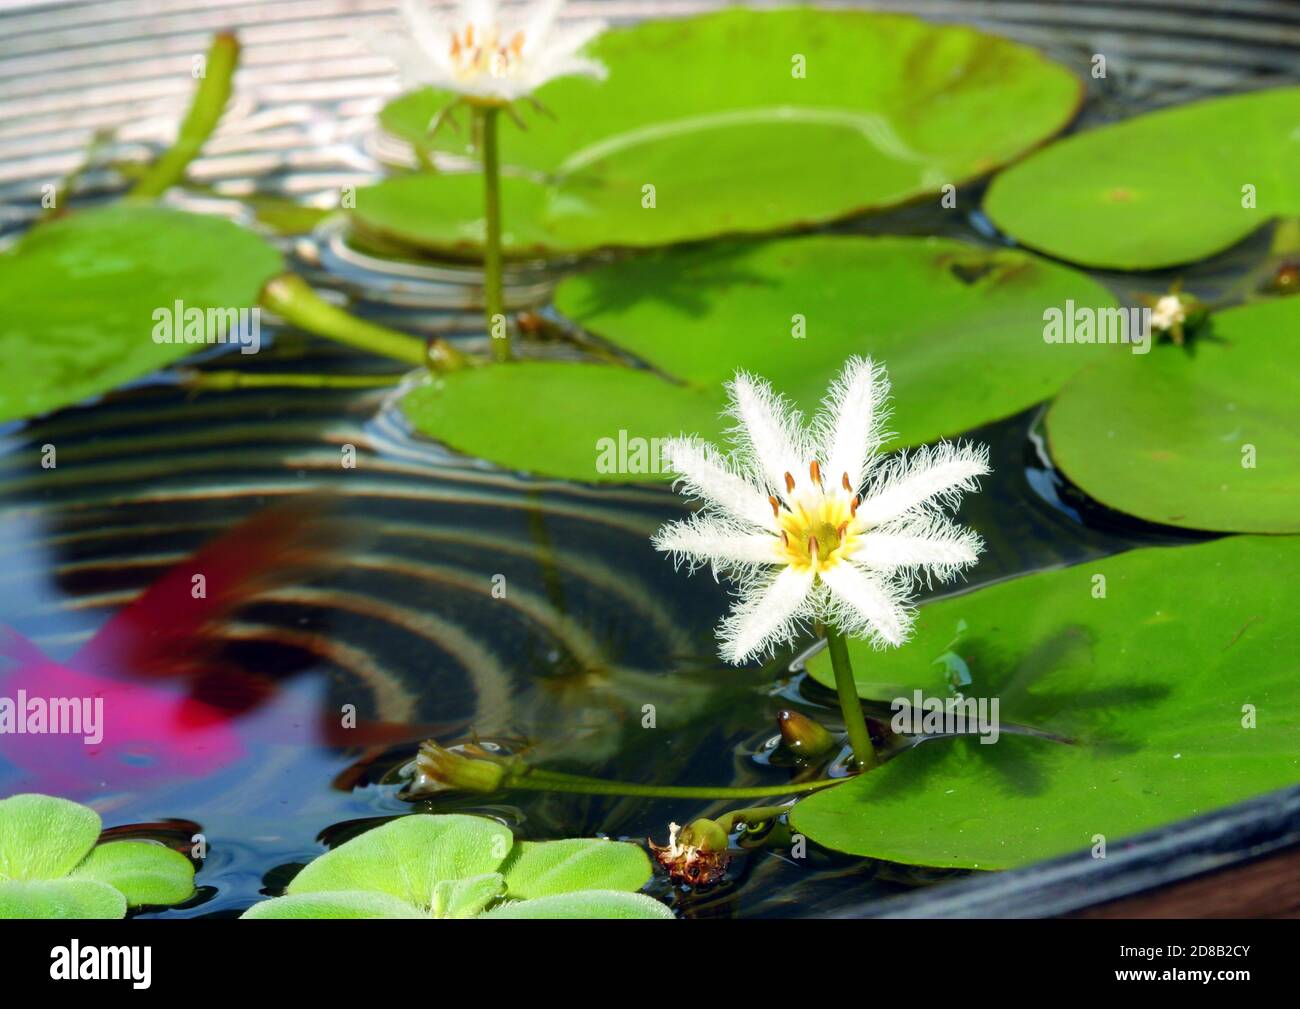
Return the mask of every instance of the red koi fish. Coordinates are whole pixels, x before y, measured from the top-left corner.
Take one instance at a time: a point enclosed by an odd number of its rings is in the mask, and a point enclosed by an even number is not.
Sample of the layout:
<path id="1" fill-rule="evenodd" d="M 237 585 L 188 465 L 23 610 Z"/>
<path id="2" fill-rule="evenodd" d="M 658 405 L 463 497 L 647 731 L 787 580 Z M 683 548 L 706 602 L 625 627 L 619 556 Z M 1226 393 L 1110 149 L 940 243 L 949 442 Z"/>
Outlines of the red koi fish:
<path id="1" fill-rule="evenodd" d="M 338 546 L 346 539 L 328 501 L 312 496 L 267 509 L 245 521 L 163 575 L 101 629 L 67 663 L 56 662 L 16 632 L 0 626 L 0 761 L 16 765 L 20 788 L 73 797 L 138 786 L 156 778 L 191 779 L 207 777 L 249 756 L 239 723 L 278 693 L 277 678 L 221 665 L 214 657 L 219 622 L 258 594 L 340 562 Z M 320 710 L 277 717 L 277 742 L 300 742 L 320 745 L 381 747 L 443 733 L 447 727 L 363 723 L 347 730 Z"/>

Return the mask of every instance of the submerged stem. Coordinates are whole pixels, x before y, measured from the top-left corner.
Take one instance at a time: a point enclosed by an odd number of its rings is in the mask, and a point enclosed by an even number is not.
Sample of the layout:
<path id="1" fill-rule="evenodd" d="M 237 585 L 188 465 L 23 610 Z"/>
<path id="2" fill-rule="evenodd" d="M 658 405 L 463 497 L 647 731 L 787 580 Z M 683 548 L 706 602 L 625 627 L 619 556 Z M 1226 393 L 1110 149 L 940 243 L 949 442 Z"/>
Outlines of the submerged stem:
<path id="1" fill-rule="evenodd" d="M 181 381 L 186 387 L 201 390 L 226 390 L 250 388 L 321 388 L 344 389 L 385 388 L 400 384 L 405 375 L 342 375 L 244 372 L 231 370 L 203 371 L 192 369 L 181 372 Z"/>
<path id="2" fill-rule="evenodd" d="M 854 756 L 860 768 L 867 769 L 875 765 L 875 754 L 870 735 L 856 690 L 855 680 L 845 638 L 832 628 L 827 627 L 825 636 L 834 673 L 842 714 Z"/>
<path id="3" fill-rule="evenodd" d="M 215 35 L 203 66 L 204 75 L 200 78 L 188 113 L 180 126 L 176 140 L 147 170 L 131 189 L 129 195 L 134 198 L 151 199 L 159 196 L 174 184 L 181 181 L 189 164 L 197 155 L 219 122 L 231 94 L 233 77 L 239 54 L 239 44 L 235 35 L 229 31 Z"/>
<path id="4" fill-rule="evenodd" d="M 423 340 L 358 318 L 326 302 L 300 276 L 285 273 L 272 279 L 262 290 L 260 302 L 289 322 L 307 331 L 400 361 L 438 371 L 454 370 L 467 364 L 464 357 L 443 342 L 437 348 L 427 348 Z"/>
<path id="5" fill-rule="evenodd" d="M 530 769 L 507 778 L 501 787 L 545 792 L 685 799 L 747 799 L 799 794 L 814 791 L 849 780 L 842 778 L 787 783 L 783 785 L 743 787 L 705 786 L 660 786 L 614 781 Z"/>
<path id="6" fill-rule="evenodd" d="M 498 131 L 500 108 L 492 105 L 476 106 L 476 114 L 480 116 L 485 202 L 484 293 L 485 297 L 485 315 L 494 361 L 505 361 L 511 357 L 510 339 L 504 311 L 503 276 L 501 241 L 500 169 Z"/>

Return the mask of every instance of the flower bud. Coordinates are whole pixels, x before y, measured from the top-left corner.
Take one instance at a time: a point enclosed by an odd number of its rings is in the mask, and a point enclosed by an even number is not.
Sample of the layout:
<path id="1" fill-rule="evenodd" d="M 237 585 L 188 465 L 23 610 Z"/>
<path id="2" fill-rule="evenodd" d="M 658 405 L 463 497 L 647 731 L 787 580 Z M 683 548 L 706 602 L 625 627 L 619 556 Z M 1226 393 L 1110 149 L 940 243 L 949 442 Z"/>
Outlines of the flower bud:
<path id="1" fill-rule="evenodd" d="M 509 762 L 492 754 L 473 743 L 451 748 L 441 746 L 431 739 L 421 745 L 414 764 L 414 778 L 410 787 L 411 794 L 423 794 L 451 790 L 489 793 L 500 789 L 509 769 Z"/>
<path id="2" fill-rule="evenodd" d="M 785 709 L 778 713 L 777 721 L 783 743 L 792 751 L 802 757 L 815 758 L 828 751 L 834 744 L 834 739 L 828 730 L 812 719 L 796 711 Z"/>

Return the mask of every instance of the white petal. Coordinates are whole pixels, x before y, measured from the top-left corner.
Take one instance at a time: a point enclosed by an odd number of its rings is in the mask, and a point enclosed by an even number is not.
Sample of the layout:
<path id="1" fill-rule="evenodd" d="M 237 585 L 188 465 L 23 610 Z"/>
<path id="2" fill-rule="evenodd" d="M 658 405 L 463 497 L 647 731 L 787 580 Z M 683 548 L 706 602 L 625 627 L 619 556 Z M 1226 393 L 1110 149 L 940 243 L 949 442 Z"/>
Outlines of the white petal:
<path id="1" fill-rule="evenodd" d="M 696 567 L 701 562 L 711 562 L 715 568 L 736 565 L 773 565 L 779 563 L 777 539 L 769 533 L 738 532 L 733 525 L 701 515 L 695 515 L 688 519 L 669 523 L 662 527 L 651 540 L 656 550 L 673 554 L 678 563 L 685 561 Z"/>
<path id="2" fill-rule="evenodd" d="M 853 562 L 870 568 L 888 570 L 917 566 L 932 569 L 935 574 L 944 579 L 962 568 L 975 562 L 982 547 L 980 537 L 972 531 L 951 525 L 951 531 L 934 535 L 913 535 L 905 533 L 872 532 L 867 534 L 852 555 Z"/>
<path id="3" fill-rule="evenodd" d="M 919 506 L 936 499 L 940 506 L 954 506 L 962 493 L 975 489 L 978 477 L 989 472 L 987 447 L 943 442 L 932 448 L 922 448 L 910 456 L 900 455 L 883 473 L 857 511 L 858 521 L 868 527 L 881 525 L 899 517 Z"/>
<path id="4" fill-rule="evenodd" d="M 805 615 L 815 576 L 811 568 L 799 570 L 787 566 L 773 579 L 738 605 L 719 628 L 719 636 L 722 642 L 721 655 L 727 661 L 738 665 L 755 655 L 768 651 L 781 642 L 793 639 L 799 618 Z"/>
<path id="5" fill-rule="evenodd" d="M 905 639 L 910 628 L 910 617 L 898 597 L 898 589 L 849 562 L 840 563 L 821 573 L 821 579 L 830 587 L 832 605 L 828 620 L 845 636 L 865 638 L 878 648 L 883 644 L 897 646 Z"/>
<path id="6" fill-rule="evenodd" d="M 679 475 L 678 483 L 688 496 L 700 499 L 751 525 L 776 532 L 778 528 L 767 495 L 737 474 L 714 447 L 696 438 L 671 438 L 661 447 L 661 461 Z"/>
<path id="7" fill-rule="evenodd" d="M 540 43 L 546 42 L 549 49 L 548 37 L 554 27 L 560 11 L 566 0 L 539 0 L 529 12 L 523 26 L 525 41 L 525 50 Z"/>
<path id="8" fill-rule="evenodd" d="M 763 474 L 771 488 L 785 494 L 784 474 L 789 473 L 797 480 L 809 481 L 806 468 L 811 459 L 801 428 L 801 417 L 786 401 L 775 393 L 766 381 L 739 371 L 727 387 L 731 398 L 730 414 L 739 422 L 733 431 L 739 451 L 749 457 L 755 468 Z"/>
<path id="9" fill-rule="evenodd" d="M 838 484 L 846 473 L 852 490 L 857 490 L 862 484 L 873 458 L 884 438 L 883 424 L 886 418 L 889 384 L 884 367 L 874 365 L 870 358 L 852 357 L 833 384 L 823 404 L 823 414 L 819 417 L 818 442 L 826 478 Z"/>

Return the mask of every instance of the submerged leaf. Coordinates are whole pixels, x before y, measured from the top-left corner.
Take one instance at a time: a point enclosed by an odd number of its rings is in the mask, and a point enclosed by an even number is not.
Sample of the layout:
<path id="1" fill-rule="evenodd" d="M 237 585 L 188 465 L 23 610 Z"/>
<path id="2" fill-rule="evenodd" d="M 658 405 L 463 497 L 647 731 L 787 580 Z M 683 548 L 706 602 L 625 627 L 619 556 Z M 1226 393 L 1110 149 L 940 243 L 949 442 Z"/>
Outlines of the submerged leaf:
<path id="1" fill-rule="evenodd" d="M 1233 537 L 1193 546 L 1143 549 L 1074 567 L 1031 575 L 921 607 L 914 641 L 885 654 L 851 641 L 859 693 L 880 701 L 949 696 L 943 668 L 934 660 L 956 646 L 969 667 L 971 682 L 961 692 L 991 715 L 994 700 L 1001 734 L 989 745 L 972 733 L 928 739 L 866 774 L 798 802 L 791 815 L 792 826 L 818 843 L 840 851 L 908 864 L 989 869 L 1020 865 L 1096 845 L 1214 810 L 1300 781 L 1300 680 L 1288 658 L 1300 653 L 1300 631 L 1292 603 L 1300 589 L 1300 537 Z M 825 654 L 808 663 L 811 674 L 823 684 L 834 682 Z M 954 628 L 964 621 L 968 630 L 954 647 Z"/>

